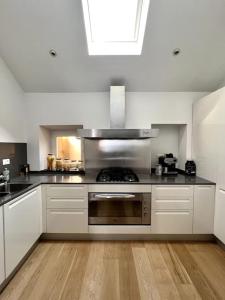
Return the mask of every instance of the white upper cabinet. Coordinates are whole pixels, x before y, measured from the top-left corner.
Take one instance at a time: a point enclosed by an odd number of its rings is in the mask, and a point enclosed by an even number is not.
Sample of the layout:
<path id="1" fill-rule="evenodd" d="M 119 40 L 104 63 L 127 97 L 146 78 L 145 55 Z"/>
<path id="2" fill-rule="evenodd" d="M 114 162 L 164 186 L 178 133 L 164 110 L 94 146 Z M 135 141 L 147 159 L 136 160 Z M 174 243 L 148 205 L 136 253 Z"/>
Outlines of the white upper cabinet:
<path id="1" fill-rule="evenodd" d="M 5 242 L 5 257 L 6 273 L 6 277 L 8 277 L 35 242 L 40 236 L 41 224 L 41 216 L 42 212 L 40 187 L 34 189 L 4 205 L 4 220 Z"/>
<path id="2" fill-rule="evenodd" d="M 5 277 L 4 258 L 4 244 L 3 227 L 3 207 L 0 207 L 0 284 L 4 281 Z"/>

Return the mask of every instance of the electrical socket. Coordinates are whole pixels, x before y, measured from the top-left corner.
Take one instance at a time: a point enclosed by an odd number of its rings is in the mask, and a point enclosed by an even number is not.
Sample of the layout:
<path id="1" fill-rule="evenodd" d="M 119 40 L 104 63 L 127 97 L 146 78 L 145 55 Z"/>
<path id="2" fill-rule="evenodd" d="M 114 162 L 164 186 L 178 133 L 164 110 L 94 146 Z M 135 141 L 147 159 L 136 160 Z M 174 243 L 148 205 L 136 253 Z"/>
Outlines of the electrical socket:
<path id="1" fill-rule="evenodd" d="M 9 165 L 10 163 L 10 159 L 3 159 L 2 161 L 3 165 Z"/>

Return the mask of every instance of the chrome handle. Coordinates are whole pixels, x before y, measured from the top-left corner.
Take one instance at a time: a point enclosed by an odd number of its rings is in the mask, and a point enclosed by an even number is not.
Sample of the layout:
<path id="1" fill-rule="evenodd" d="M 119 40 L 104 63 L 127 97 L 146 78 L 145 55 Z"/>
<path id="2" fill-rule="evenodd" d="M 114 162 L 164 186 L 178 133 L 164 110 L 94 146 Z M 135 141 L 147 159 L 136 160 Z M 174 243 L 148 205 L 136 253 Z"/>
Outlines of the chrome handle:
<path id="1" fill-rule="evenodd" d="M 99 194 L 95 195 L 95 198 L 100 199 L 113 199 L 117 198 L 126 199 L 130 199 L 135 197 L 135 195 L 131 194 L 121 194 L 117 193 L 119 194 Z"/>

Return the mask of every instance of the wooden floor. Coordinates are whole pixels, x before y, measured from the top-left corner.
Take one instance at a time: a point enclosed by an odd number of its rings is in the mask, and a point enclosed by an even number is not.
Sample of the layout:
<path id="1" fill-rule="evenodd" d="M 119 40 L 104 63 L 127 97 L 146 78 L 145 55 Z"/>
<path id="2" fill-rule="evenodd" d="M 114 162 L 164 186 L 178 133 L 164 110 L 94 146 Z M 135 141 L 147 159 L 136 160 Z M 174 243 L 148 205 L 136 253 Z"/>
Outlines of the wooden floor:
<path id="1" fill-rule="evenodd" d="M 178 242 L 174 243 L 158 242 L 99 242 L 41 242 L 34 251 L 0 296 L 0 299 L 23 300 L 33 299 L 31 300 L 84 299 L 102 299 L 106 300 L 113 299 L 132 299 L 136 300 L 141 299 L 225 299 L 225 251 L 215 244 L 211 243 L 186 243 Z"/>

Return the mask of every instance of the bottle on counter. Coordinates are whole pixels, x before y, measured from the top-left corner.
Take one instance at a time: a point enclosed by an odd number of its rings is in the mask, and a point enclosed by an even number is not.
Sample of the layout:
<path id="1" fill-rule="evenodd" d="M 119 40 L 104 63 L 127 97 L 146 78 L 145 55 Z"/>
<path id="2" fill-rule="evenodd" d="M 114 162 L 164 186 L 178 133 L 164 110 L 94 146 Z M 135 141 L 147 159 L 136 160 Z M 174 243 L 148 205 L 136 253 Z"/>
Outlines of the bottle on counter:
<path id="1" fill-rule="evenodd" d="M 161 164 L 157 164 L 155 170 L 156 177 L 157 176 L 162 176 L 162 165 Z"/>
<path id="2" fill-rule="evenodd" d="M 47 169 L 50 171 L 54 171 L 55 169 L 55 155 L 51 153 L 49 155 L 48 153 L 47 160 Z"/>

